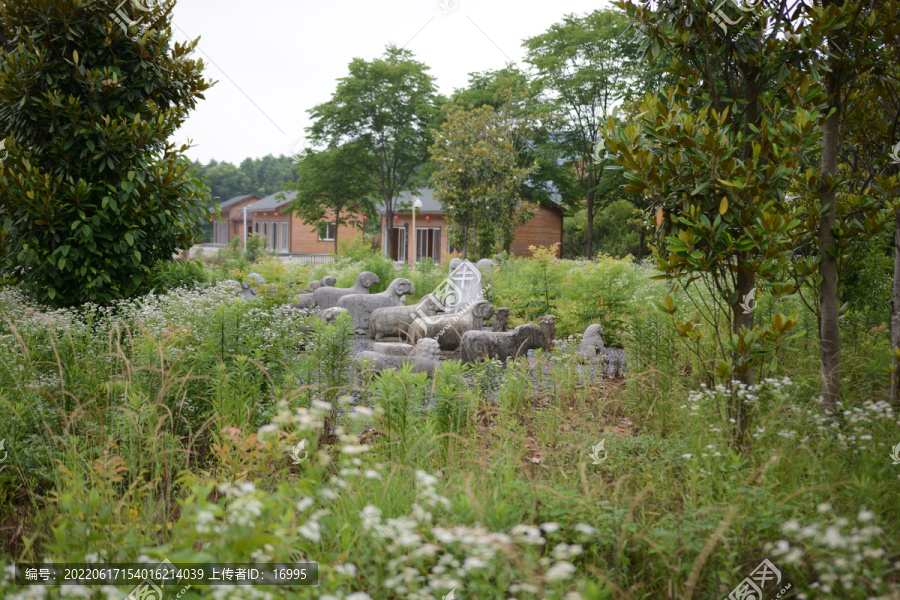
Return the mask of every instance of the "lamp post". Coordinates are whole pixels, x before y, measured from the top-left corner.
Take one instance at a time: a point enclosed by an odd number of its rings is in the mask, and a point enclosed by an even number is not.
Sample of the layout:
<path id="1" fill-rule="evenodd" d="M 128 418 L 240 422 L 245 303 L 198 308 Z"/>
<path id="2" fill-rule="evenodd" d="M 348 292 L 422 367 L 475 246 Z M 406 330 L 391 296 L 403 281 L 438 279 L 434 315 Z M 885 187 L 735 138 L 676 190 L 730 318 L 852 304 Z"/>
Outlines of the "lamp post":
<path id="1" fill-rule="evenodd" d="M 417 239 L 415 222 L 416 216 L 416 209 L 422 209 L 422 201 L 417 197 L 413 197 L 412 210 L 412 224 L 413 246 L 412 257 L 411 262 L 413 270 L 415 270 L 417 250 Z"/>
<path id="2" fill-rule="evenodd" d="M 247 206 L 243 206 L 243 230 L 242 235 L 244 243 L 243 248 L 244 253 L 246 253 L 247 233 Z"/>

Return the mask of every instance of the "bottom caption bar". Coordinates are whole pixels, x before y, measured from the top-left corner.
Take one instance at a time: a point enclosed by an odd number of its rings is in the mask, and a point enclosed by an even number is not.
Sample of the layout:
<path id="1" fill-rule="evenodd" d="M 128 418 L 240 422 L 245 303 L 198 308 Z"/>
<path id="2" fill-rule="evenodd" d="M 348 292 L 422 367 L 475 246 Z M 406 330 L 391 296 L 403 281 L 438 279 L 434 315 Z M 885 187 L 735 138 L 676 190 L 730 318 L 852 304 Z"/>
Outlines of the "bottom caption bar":
<path id="1" fill-rule="evenodd" d="M 88 585 L 92 584 L 131 585 L 150 583 L 157 585 L 197 585 L 206 584 L 229 585 L 287 585 L 318 586 L 318 563 L 312 562 L 296 563 L 175 563 L 165 560 L 159 563 L 20 563 L 15 565 L 15 583 L 19 585 Z"/>

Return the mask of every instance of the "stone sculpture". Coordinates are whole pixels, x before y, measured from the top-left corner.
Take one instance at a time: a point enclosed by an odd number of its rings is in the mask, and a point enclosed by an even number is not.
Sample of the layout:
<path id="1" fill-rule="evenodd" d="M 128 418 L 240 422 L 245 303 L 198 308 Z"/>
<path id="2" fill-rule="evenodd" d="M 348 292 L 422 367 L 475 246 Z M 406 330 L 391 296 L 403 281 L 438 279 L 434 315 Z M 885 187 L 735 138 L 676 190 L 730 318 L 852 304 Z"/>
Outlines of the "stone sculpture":
<path id="1" fill-rule="evenodd" d="M 498 307 L 495 312 L 492 328 L 492 331 L 497 332 L 506 332 L 508 328 L 509 307 Z"/>
<path id="2" fill-rule="evenodd" d="M 575 355 L 580 362 L 595 361 L 604 356 L 606 348 L 602 338 L 603 330 L 602 326 L 598 324 L 593 324 L 588 326 L 583 335 L 579 352 Z"/>
<path id="3" fill-rule="evenodd" d="M 348 312 L 346 308 L 340 307 L 334 307 L 325 309 L 319 311 L 318 316 L 328 324 L 332 324 L 337 317 L 341 314 Z"/>
<path id="4" fill-rule="evenodd" d="M 415 306 L 400 306 L 377 308 L 369 315 L 368 338 L 379 342 L 399 342 L 404 337 L 409 325 L 418 319 L 433 317 L 438 314 L 441 304 L 434 295 L 429 294 L 423 297 Z"/>
<path id="5" fill-rule="evenodd" d="M 395 369 L 407 364 L 412 366 L 412 372 L 417 373 L 426 372 L 428 377 L 433 377 L 434 370 L 441 367 L 439 358 L 440 350 L 437 340 L 425 338 L 418 341 L 413 352 L 409 355 L 387 354 L 371 351 L 362 352 L 357 357 L 358 361 L 365 359 L 370 363 L 370 368 L 377 373 L 387 369 Z"/>
<path id="6" fill-rule="evenodd" d="M 483 299 L 481 284 L 481 273 L 475 265 L 468 261 L 453 259 L 451 263 L 451 269 L 448 279 L 449 286 L 439 294 L 442 298 L 446 307 L 444 313 L 456 313 L 465 312 L 473 303 Z"/>
<path id="7" fill-rule="evenodd" d="M 294 308 L 310 309 L 315 307 L 313 292 L 320 287 L 333 287 L 336 282 L 336 277 L 332 276 L 325 276 L 319 281 L 312 281 L 308 284 L 307 289 L 301 290 L 299 294 L 292 299 Z"/>
<path id="8" fill-rule="evenodd" d="M 555 316 L 551 315 L 544 315 L 539 321 L 539 325 L 544 333 L 548 341 L 548 349 L 552 348 L 553 342 L 556 336 Z"/>
<path id="9" fill-rule="evenodd" d="M 354 294 L 368 294 L 368 291 L 371 286 L 379 283 L 379 279 L 377 275 L 371 272 L 366 271 L 359 274 L 356 279 L 352 288 L 339 288 L 327 286 L 320 287 L 313 292 L 315 306 L 322 308 L 331 308 L 337 306 L 338 301 L 342 296 Z"/>
<path id="10" fill-rule="evenodd" d="M 490 275 L 493 267 L 493 261 L 489 259 L 481 259 L 476 263 L 476 267 L 483 273 Z"/>
<path id="11" fill-rule="evenodd" d="M 351 316 L 354 332 L 358 334 L 368 334 L 370 314 L 378 308 L 383 308 L 403 306 L 405 295 L 415 293 L 414 286 L 407 278 L 397 278 L 391 282 L 387 290 L 376 294 L 350 294 L 341 296 L 338 300 L 337 305 L 347 309 Z"/>
<path id="12" fill-rule="evenodd" d="M 462 335 L 461 348 L 461 356 L 463 363 L 472 363 L 494 358 L 506 362 L 508 358 L 515 358 L 527 356 L 528 349 L 537 349 L 550 350 L 551 342 L 544 329 L 535 324 L 524 324 L 510 332 L 476 331 L 467 331 Z"/>
<path id="13" fill-rule="evenodd" d="M 419 319 L 405 327 L 403 338 L 416 342 L 424 337 L 436 339 L 442 350 L 453 351 L 459 348 L 461 338 L 464 333 L 472 330 L 481 331 L 484 326 L 484 322 L 494 314 L 494 307 L 488 301 L 477 301 L 469 310 L 459 313 L 438 315 L 427 319 Z"/>
<path id="14" fill-rule="evenodd" d="M 259 287 L 264 284 L 264 278 L 260 275 L 256 273 L 251 273 L 246 277 L 254 281 L 249 283 L 241 282 L 242 290 L 242 294 L 245 299 L 251 300 L 256 298 Z"/>
<path id="15" fill-rule="evenodd" d="M 415 347 L 409 344 L 403 343 L 380 342 L 373 343 L 372 351 L 383 354 L 398 356 L 409 356 L 413 351 Z"/>

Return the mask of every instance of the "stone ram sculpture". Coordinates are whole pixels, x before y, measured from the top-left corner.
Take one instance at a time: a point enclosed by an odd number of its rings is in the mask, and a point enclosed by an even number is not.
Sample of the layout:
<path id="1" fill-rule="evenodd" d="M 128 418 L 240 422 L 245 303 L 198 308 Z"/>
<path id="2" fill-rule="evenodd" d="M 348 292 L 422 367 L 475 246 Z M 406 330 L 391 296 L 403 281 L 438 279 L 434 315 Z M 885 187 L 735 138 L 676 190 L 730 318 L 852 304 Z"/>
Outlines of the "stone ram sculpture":
<path id="1" fill-rule="evenodd" d="M 368 324 L 368 337 L 377 342 L 399 342 L 406 334 L 407 327 L 416 320 L 425 317 L 434 317 L 438 312 L 441 305 L 438 299 L 431 294 L 424 296 L 415 306 L 400 306 L 377 308 L 370 314 Z"/>
<path id="2" fill-rule="evenodd" d="M 376 284 L 380 281 L 377 275 L 371 272 L 366 271 L 359 274 L 356 279 L 354 285 L 350 288 L 320 287 L 313 292 L 314 302 L 315 306 L 324 309 L 338 306 L 338 301 L 342 296 L 354 294 L 367 294 L 370 287 Z"/>
<path id="3" fill-rule="evenodd" d="M 476 303 L 466 310 L 457 313 L 440 315 L 426 319 L 418 319 L 406 326 L 402 336 L 415 343 L 422 338 L 433 338 L 437 340 L 442 351 L 454 351 L 459 348 L 462 335 L 470 330 L 481 331 L 484 326 L 484 321 L 490 318 L 494 312 L 494 308 L 489 302 L 481 300 Z"/>
<path id="4" fill-rule="evenodd" d="M 370 316 L 373 311 L 380 308 L 400 307 L 404 305 L 404 299 L 407 294 L 413 294 L 415 290 L 413 285 L 408 279 L 399 278 L 392 281 L 387 290 L 376 294 L 348 294 L 338 298 L 337 306 L 347 309 L 351 317 L 354 332 L 358 334 L 368 334 Z"/>
<path id="5" fill-rule="evenodd" d="M 510 358 L 525 357 L 529 349 L 542 349 L 549 352 L 552 343 L 544 329 L 535 324 L 524 324 L 509 332 L 499 332 L 474 330 L 465 332 L 462 336 L 461 345 L 461 358 L 463 363 L 470 363 L 495 358 L 505 362 Z"/>
<path id="6" fill-rule="evenodd" d="M 380 372 L 386 369 L 394 369 L 406 364 L 412 365 L 412 373 L 426 372 L 428 377 L 433 377 L 434 370 L 441 367 L 439 358 L 440 348 L 436 339 L 424 338 L 418 341 L 413 352 L 407 356 L 399 354 L 384 354 L 377 352 L 368 351 L 360 353 L 357 357 L 357 361 L 365 360 L 370 363 L 370 369 L 375 372 Z"/>

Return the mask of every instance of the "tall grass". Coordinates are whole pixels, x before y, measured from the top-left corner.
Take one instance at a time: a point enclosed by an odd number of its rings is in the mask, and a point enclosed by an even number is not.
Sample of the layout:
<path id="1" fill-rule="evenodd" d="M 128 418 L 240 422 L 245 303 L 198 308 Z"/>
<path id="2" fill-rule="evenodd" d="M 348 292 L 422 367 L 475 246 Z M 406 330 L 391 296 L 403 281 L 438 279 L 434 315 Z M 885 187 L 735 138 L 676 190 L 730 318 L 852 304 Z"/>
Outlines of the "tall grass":
<path id="1" fill-rule="evenodd" d="M 0 289 L 0 435 L 10 456 L 0 466 L 0 563 L 49 560 L 58 562 L 207 561 L 231 562 L 316 560 L 320 565 L 320 587 L 191 587 L 182 599 L 257 597 L 345 599 L 441 598 L 453 590 L 458 598 L 704 599 L 725 597 L 767 557 L 797 593 L 807 598 L 899 598 L 896 531 L 900 528 L 900 479 L 889 453 L 900 440 L 900 421 L 886 401 L 885 330 L 844 321 L 846 394 L 839 414 L 825 415 L 818 400 L 814 318 L 800 312 L 797 331 L 760 369 L 760 386 L 745 389 L 721 385 L 713 368 L 717 356 L 707 328 L 698 339 L 682 339 L 672 318 L 653 304 L 666 294 L 643 267 L 624 261 L 614 264 L 551 263 L 565 282 L 589 282 L 605 303 L 587 307 L 588 293 L 562 286 L 558 318 L 577 334 L 586 315 L 618 314 L 628 365 L 625 381 L 592 379 L 570 348 L 500 366 L 492 362 L 465 368 L 450 364 L 431 379 L 402 370 L 383 374 L 370 383 L 354 379 L 347 323 L 327 325 L 261 302 L 242 301 L 237 282 L 221 282 L 204 290 L 178 289 L 105 308 L 53 311 L 30 304 L 12 288 Z M 733 450 L 726 407 L 734 394 L 743 394 L 753 412 L 749 452 Z M 499 265 L 493 273 L 499 298 L 514 299 L 522 266 L 517 259 Z M 65 595 L 100 598 L 125 596 L 129 588 L 69 586 Z M 37 597 L 37 587 L 14 586 L 6 576 L 0 583 L 0 596 L 11 598 Z M 295 464 L 290 452 L 302 439 L 309 454 Z M 691 305 L 676 294 L 680 319 L 690 317 Z M 597 464 L 590 451 L 603 439 L 607 455 Z M 794 305 L 771 306 L 759 303 L 760 316 Z M 59 588 L 49 587 L 46 598 L 64 597 Z"/>

